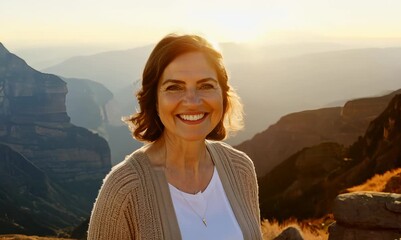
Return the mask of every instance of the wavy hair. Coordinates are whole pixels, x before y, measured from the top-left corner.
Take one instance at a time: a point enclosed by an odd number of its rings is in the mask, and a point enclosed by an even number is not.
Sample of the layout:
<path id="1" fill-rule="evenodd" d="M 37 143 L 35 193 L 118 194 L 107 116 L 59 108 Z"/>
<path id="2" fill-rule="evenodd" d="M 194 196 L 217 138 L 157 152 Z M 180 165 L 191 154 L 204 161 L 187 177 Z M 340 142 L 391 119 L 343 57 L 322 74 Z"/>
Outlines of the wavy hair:
<path id="1" fill-rule="evenodd" d="M 123 119 L 129 126 L 135 139 L 142 141 L 152 142 L 158 139 L 162 134 L 164 127 L 157 113 L 157 95 L 158 83 L 165 69 L 175 58 L 186 53 L 193 52 L 199 52 L 203 53 L 207 60 L 216 71 L 218 80 L 223 94 L 223 117 L 214 129 L 207 135 L 206 139 L 215 140 L 224 140 L 229 134 L 241 129 L 243 126 L 243 108 L 239 97 L 233 88 L 228 84 L 228 75 L 225 67 L 223 63 L 223 58 L 221 52 L 204 38 L 197 35 L 184 35 L 170 34 L 163 38 L 155 47 L 151 53 L 145 66 L 142 77 L 142 86 L 136 95 L 138 100 L 139 106 L 138 112 L 130 116 Z"/>

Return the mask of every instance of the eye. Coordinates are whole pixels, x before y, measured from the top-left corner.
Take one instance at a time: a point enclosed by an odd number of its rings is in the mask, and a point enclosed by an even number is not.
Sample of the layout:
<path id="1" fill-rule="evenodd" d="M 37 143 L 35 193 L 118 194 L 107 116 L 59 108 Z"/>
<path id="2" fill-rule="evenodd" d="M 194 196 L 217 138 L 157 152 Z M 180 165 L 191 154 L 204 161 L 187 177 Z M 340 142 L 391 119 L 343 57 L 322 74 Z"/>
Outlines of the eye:
<path id="1" fill-rule="evenodd" d="M 181 86 L 177 84 L 175 84 L 173 85 L 167 86 L 165 90 L 168 91 L 180 91 L 185 89 Z"/>
<path id="2" fill-rule="evenodd" d="M 207 90 L 214 89 L 215 88 L 213 84 L 207 83 L 202 84 L 199 88 L 199 89 L 203 90 Z"/>

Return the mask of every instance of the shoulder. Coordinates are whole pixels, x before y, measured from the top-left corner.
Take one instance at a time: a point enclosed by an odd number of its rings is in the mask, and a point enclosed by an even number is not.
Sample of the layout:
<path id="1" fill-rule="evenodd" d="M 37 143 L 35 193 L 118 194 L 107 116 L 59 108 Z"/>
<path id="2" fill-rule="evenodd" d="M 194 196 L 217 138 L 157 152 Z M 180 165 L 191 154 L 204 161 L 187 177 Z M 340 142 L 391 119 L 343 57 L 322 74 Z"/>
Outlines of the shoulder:
<path id="1" fill-rule="evenodd" d="M 137 150 L 131 154 L 126 157 L 122 162 L 114 166 L 104 179 L 101 191 L 106 191 L 119 192 L 119 194 L 124 194 L 122 193 L 128 194 L 129 191 L 132 191 L 133 187 L 139 183 L 141 179 L 141 165 L 143 164 L 144 158 L 143 154 L 141 150 Z"/>
<path id="2" fill-rule="evenodd" d="M 128 239 L 128 236 L 133 234 L 130 226 L 134 219 L 133 211 L 138 208 L 136 199 L 134 199 L 135 193 L 141 185 L 141 173 L 140 168 L 136 162 L 141 162 L 141 155 L 134 151 L 134 153 L 126 157 L 126 159 L 112 168 L 108 175 L 104 178 L 103 183 L 93 207 L 89 225 L 88 235 L 88 239 Z"/>
<path id="3" fill-rule="evenodd" d="M 216 153 L 220 160 L 224 161 L 225 160 L 231 162 L 232 165 L 237 168 L 241 168 L 249 170 L 253 172 L 254 170 L 254 166 L 253 162 L 246 153 L 243 152 L 237 149 L 226 143 L 219 141 L 207 141 L 207 146 Z"/>

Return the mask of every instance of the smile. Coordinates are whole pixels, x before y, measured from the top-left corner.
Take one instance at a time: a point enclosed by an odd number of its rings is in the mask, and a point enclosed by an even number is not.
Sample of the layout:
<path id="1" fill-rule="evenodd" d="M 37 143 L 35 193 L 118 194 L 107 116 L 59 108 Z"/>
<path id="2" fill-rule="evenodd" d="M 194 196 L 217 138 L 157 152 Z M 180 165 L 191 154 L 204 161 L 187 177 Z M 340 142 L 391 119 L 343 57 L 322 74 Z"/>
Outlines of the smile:
<path id="1" fill-rule="evenodd" d="M 188 121 L 197 121 L 204 118 L 206 115 L 206 113 L 203 113 L 199 114 L 192 114 L 194 115 L 186 114 L 181 114 L 177 115 L 183 120 Z"/>

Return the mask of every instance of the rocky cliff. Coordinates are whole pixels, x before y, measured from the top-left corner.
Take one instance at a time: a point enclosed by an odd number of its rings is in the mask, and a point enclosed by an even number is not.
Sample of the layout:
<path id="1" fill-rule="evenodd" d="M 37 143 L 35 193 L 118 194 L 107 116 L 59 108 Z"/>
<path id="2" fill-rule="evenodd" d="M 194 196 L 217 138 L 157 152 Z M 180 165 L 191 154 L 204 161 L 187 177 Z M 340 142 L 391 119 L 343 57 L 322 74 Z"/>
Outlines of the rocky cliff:
<path id="1" fill-rule="evenodd" d="M 143 144 L 133 139 L 131 133 L 126 125 L 121 121 L 122 116 L 129 116 L 133 111 L 129 111 L 124 114 L 121 110 L 121 106 L 131 105 L 131 109 L 135 109 L 134 98 L 133 92 L 131 92 L 131 99 L 122 102 L 118 102 L 113 98 L 113 94 L 105 87 L 101 84 L 88 79 L 62 78 L 67 84 L 68 92 L 66 98 L 67 112 L 71 119 L 71 123 L 78 126 L 84 127 L 98 133 L 107 140 L 111 151 L 111 161 L 114 166 L 125 158 L 125 156 L 142 146 Z M 127 88 L 130 92 L 133 89 Z"/>
<path id="2" fill-rule="evenodd" d="M 249 155 L 254 162 L 258 177 L 262 177 L 276 166 L 289 157 L 305 147 L 310 147 L 325 142 L 335 142 L 341 145 L 348 146 L 356 141 L 358 137 L 363 135 L 369 123 L 383 111 L 393 96 L 401 91 L 399 90 L 384 96 L 360 99 L 349 101 L 342 107 L 335 107 L 304 111 L 290 114 L 283 117 L 275 124 L 271 126 L 266 130 L 256 135 L 250 140 L 244 142 L 236 147 Z"/>
<path id="3" fill-rule="evenodd" d="M 66 104 L 68 115 L 70 116 L 72 124 L 89 129 L 100 130 L 103 124 L 109 123 L 108 119 L 109 117 L 106 108 L 106 104 L 113 99 L 113 94 L 101 84 L 91 80 L 74 78 L 63 78 L 61 79 L 67 83 L 68 92 L 66 96 Z"/>
<path id="4" fill-rule="evenodd" d="M 9 52 L 0 43 L 0 143 L 7 146 L 30 162 L 39 169 L 52 181 L 74 196 L 79 196 L 79 208 L 88 214 L 103 178 L 110 168 L 110 152 L 107 142 L 97 135 L 83 128 L 72 125 L 66 112 L 65 97 L 67 92 L 66 83 L 56 76 L 49 74 L 43 74 L 31 68 L 21 59 Z"/>
<path id="5" fill-rule="evenodd" d="M 44 172 L 23 156 L 6 145 L 0 144 L 0 220 L 0 233 L 15 233 L 50 235 L 56 235 L 56 229 L 69 227 L 77 222 L 82 221 L 82 216 L 87 215 L 86 211 L 82 210 L 78 204 L 82 204 L 82 200 L 64 190 L 50 179 Z"/>
<path id="6" fill-rule="evenodd" d="M 303 149 L 281 163 L 264 177 L 260 182 L 260 199 L 262 216 L 269 218 L 286 219 L 292 217 L 300 219 L 318 217 L 330 212 L 333 200 L 340 193 L 349 187 L 361 184 L 376 174 L 381 174 L 388 170 L 401 167 L 401 95 L 396 95 L 381 114 L 369 124 L 365 134 L 348 148 L 336 143 L 324 143 Z"/>

